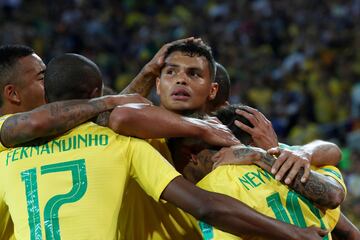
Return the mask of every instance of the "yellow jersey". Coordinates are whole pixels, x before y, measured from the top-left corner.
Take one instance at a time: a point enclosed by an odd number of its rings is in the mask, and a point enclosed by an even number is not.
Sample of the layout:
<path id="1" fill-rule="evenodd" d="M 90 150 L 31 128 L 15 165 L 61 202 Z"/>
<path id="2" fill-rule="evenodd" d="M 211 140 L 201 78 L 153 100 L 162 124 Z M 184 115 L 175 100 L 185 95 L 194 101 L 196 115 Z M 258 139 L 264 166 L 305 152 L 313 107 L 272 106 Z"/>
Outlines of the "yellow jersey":
<path id="1" fill-rule="evenodd" d="M 335 226 L 340 216 L 340 209 L 321 211 L 317 208 L 308 200 L 278 181 L 269 173 L 255 165 L 245 165 L 241 166 L 231 165 L 224 165 L 217 168 L 203 178 L 197 185 L 206 190 L 224 194 L 232 197 L 246 204 L 255 210 L 268 216 L 303 228 L 314 225 L 324 229 L 332 230 Z M 203 239 L 209 240 L 212 239 L 226 240 L 233 239 L 243 239 L 219 230 L 202 222 L 198 222 L 199 229 L 203 235 Z M 332 166 L 324 166 L 316 171 L 320 173 L 332 177 L 341 183 L 345 190 L 346 188 L 343 179 L 339 170 Z M 330 234 L 322 239 L 332 239 Z M 249 239 L 260 239 L 258 238 L 246 238 Z"/>
<path id="2" fill-rule="evenodd" d="M 165 159 L 146 142 L 139 139 L 117 135 L 111 130 L 89 122 L 79 126 L 43 145 L 13 148 L 0 152 L 0 207 L 5 203 L 8 207 L 14 224 L 15 238 L 23 239 L 116 239 L 118 217 L 127 184 L 130 179 L 134 179 L 154 200 L 158 201 L 164 188 L 176 177 L 180 175 Z"/>
<path id="3" fill-rule="evenodd" d="M 0 202 L 0 239 L 8 240 L 11 239 L 15 239 L 14 234 L 13 225 L 7 205 L 3 202 Z M 5 120 L 13 114 L 8 114 L 0 117 L 0 130 Z M 3 145 L 1 141 L 0 142 L 0 152 L 6 150 L 7 148 Z"/>
<path id="4" fill-rule="evenodd" d="M 190 239 L 192 240 L 201 239 L 201 236 L 198 232 L 195 225 L 191 220 L 189 215 L 171 204 L 164 201 L 157 202 L 151 198 L 142 190 L 137 182 L 130 180 L 119 216 L 119 230 L 120 234 L 119 239 L 124 240 L 186 240 Z M 166 139 L 152 139 L 148 142 L 159 151 L 170 162 L 172 162 L 171 155 L 166 143 Z"/>

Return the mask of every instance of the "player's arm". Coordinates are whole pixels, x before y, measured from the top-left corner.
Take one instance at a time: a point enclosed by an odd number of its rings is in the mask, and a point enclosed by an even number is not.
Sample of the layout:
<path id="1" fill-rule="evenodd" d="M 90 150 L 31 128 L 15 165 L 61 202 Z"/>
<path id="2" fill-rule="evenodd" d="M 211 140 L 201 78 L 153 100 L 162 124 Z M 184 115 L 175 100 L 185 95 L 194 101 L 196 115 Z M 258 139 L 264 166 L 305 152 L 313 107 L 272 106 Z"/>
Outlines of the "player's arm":
<path id="1" fill-rule="evenodd" d="M 355 240 L 360 239 L 360 232 L 358 228 L 342 213 L 341 212 L 339 220 L 332 232 L 332 235 L 333 239 L 338 240 Z"/>
<path id="2" fill-rule="evenodd" d="M 229 146 L 239 143 L 238 141 L 226 127 L 215 122 L 186 117 L 182 116 L 159 107 L 145 104 L 128 104 L 126 105 L 116 107 L 111 113 L 109 121 L 109 127 L 119 134 L 136 137 L 144 139 L 159 138 L 182 137 L 194 137 L 203 139 L 206 142 L 213 145 Z"/>
<path id="3" fill-rule="evenodd" d="M 222 194 L 208 192 L 197 187 L 180 176 L 171 181 L 162 193 L 162 198 L 172 203 L 178 207 L 190 213 L 196 218 L 209 224 L 219 229 L 233 234 L 239 236 L 262 236 L 271 239 L 321 239 L 320 235 L 325 235 L 326 231 L 315 228 L 301 229 L 293 225 L 287 224 L 268 217 L 259 213 L 240 202 L 232 198 Z"/>
<path id="4" fill-rule="evenodd" d="M 335 144 L 327 141 L 320 140 L 316 140 L 302 146 L 301 147 L 304 151 L 309 153 L 311 165 L 319 167 L 322 166 L 327 165 L 331 165 L 335 166 L 340 162 L 341 158 L 341 151 L 339 147 Z"/>
<path id="5" fill-rule="evenodd" d="M 11 147 L 15 146 L 40 138 L 57 135 L 66 131 L 94 117 L 103 112 L 114 108 L 115 106 L 131 102 L 147 102 L 147 100 L 137 95 L 112 95 L 92 99 L 80 100 L 72 100 L 62 101 L 46 104 L 28 112 L 18 113 L 11 116 L 5 120 L 1 128 L 0 133 L 1 142 L 4 146 Z"/>
<path id="6" fill-rule="evenodd" d="M 208 192 L 197 187 L 185 179 L 156 151 L 146 142 L 140 139 L 130 138 L 129 147 L 127 153 L 130 162 L 129 175 L 136 180 L 146 193 L 158 201 L 161 198 L 188 212 L 198 219 L 206 222 L 220 229 L 239 236 L 250 235 L 265 236 L 272 239 L 321 239 L 318 235 L 319 229 L 312 228 L 308 229 L 301 229 L 295 226 L 287 224 L 265 216 L 251 209 L 244 204 L 230 197 L 220 194 Z M 120 161 L 124 161 L 123 157 Z M 326 234 L 326 232 L 321 233 Z"/>
<path id="7" fill-rule="evenodd" d="M 161 69 L 164 65 L 164 58 L 168 48 L 174 44 L 191 41 L 195 41 L 197 42 L 202 40 L 198 38 L 189 37 L 191 38 L 182 39 L 171 42 L 163 45 L 160 49 L 152 59 L 152 60 L 145 65 L 140 72 L 132 81 L 120 94 L 128 94 L 137 93 L 144 97 L 147 97 L 151 90 L 154 85 L 155 85 L 156 79 L 160 74 Z"/>
<path id="8" fill-rule="evenodd" d="M 297 192 L 322 207 L 333 209 L 341 204 L 345 197 L 345 190 L 339 182 L 333 178 L 316 172 L 311 170 L 310 171 L 308 179 L 305 183 L 301 181 L 304 170 L 302 167 L 295 177 L 293 182 L 288 185 Z M 255 164 L 267 171 L 270 172 L 272 167 L 276 162 L 276 158 L 265 151 L 263 149 L 245 146 L 236 146 L 229 148 L 224 148 L 212 157 L 217 165 L 233 163 L 242 164 Z"/>

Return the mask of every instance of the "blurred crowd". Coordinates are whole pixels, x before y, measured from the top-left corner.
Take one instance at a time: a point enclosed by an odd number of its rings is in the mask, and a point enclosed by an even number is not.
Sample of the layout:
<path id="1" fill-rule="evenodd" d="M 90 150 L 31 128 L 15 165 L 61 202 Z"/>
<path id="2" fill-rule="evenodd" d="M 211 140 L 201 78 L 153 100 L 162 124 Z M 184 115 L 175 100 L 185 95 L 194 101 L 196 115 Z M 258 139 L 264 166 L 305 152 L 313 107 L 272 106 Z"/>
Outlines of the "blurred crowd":
<path id="1" fill-rule="evenodd" d="M 345 176 L 348 187 L 348 197 L 342 208 L 360 228 L 360 14 L 360 0 L 321 0 L 317 1 L 305 0 L 280 1 L 272 0 L 234 0 L 230 1 L 210 0 L 165 0 L 161 1 L 107 0 L 65 0 L 61 1 L 39 0 L 0 0 L 0 44 L 10 44 L 17 43 L 29 45 L 47 62 L 54 56 L 66 52 L 76 52 L 87 56 L 95 61 L 101 68 L 106 84 L 119 91 L 124 88 L 164 43 L 180 38 L 191 36 L 201 37 L 212 47 L 216 60 L 225 66 L 229 72 L 232 83 L 231 102 L 241 102 L 257 108 L 271 120 L 280 140 L 290 144 L 302 144 L 317 138 L 333 141 L 343 149 L 343 159 L 340 166 Z"/>

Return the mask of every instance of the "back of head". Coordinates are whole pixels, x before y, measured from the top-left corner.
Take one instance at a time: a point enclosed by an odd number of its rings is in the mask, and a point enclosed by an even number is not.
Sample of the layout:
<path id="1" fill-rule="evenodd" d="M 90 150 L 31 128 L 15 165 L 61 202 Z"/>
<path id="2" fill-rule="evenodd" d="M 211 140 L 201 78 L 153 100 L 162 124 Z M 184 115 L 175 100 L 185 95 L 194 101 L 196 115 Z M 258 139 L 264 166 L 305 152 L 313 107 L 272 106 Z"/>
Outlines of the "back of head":
<path id="1" fill-rule="evenodd" d="M 218 83 L 218 90 L 215 98 L 209 102 L 209 110 L 210 112 L 224 105 L 225 105 L 226 101 L 228 101 L 230 94 L 230 78 L 228 73 L 224 66 L 217 62 L 216 63 L 216 71 L 215 82 Z"/>
<path id="2" fill-rule="evenodd" d="M 167 52 L 165 54 L 165 60 L 171 53 L 176 52 L 180 52 L 185 54 L 189 56 L 194 56 L 203 57 L 207 59 L 209 65 L 210 71 L 211 80 L 213 83 L 215 79 L 216 69 L 214 57 L 213 58 L 211 47 L 201 42 L 182 42 L 180 43 L 174 44 L 168 48 Z"/>
<path id="3" fill-rule="evenodd" d="M 100 96 L 102 91 L 103 84 L 100 71 L 96 64 L 89 59 L 81 55 L 75 54 L 65 54 L 63 55 L 52 59 L 47 66 L 44 79 L 45 93 L 47 101 L 50 102 L 73 99 L 85 99 Z"/>
<path id="4" fill-rule="evenodd" d="M 0 47 L 0 95 L 0 105 L 2 105 L 3 90 L 6 85 L 10 83 L 16 83 L 17 79 L 16 70 L 16 64 L 19 59 L 30 55 L 34 53 L 34 50 L 26 46 L 20 45 L 6 45 Z"/>
<path id="5" fill-rule="evenodd" d="M 231 130 L 235 137 L 239 139 L 242 143 L 246 145 L 250 145 L 252 143 L 252 139 L 251 135 L 244 131 L 240 128 L 235 125 L 235 120 L 237 120 L 250 127 L 253 127 L 249 120 L 235 112 L 237 108 L 241 108 L 241 105 L 237 104 L 233 104 L 235 105 L 229 105 L 221 108 L 217 111 L 215 112 L 215 116 L 225 125 Z M 243 109 L 241 109 L 245 111 L 247 110 Z"/>

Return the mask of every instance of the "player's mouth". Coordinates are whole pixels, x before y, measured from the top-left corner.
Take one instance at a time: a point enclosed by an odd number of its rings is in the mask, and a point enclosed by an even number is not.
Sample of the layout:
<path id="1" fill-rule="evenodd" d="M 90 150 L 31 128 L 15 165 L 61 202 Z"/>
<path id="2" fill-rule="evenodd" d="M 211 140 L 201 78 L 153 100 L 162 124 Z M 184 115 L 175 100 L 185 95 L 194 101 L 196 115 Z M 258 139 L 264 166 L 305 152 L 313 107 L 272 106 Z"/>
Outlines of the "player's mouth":
<path id="1" fill-rule="evenodd" d="M 189 99 L 191 95 L 190 95 L 189 91 L 183 88 L 179 88 L 175 89 L 171 94 L 171 98 L 174 100 L 183 101 L 185 101 Z"/>

